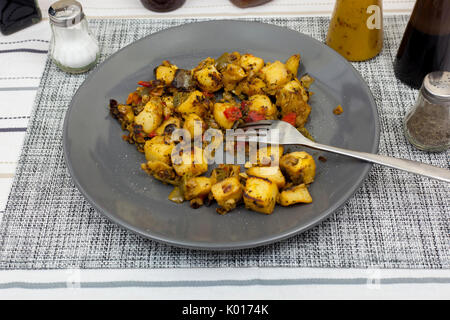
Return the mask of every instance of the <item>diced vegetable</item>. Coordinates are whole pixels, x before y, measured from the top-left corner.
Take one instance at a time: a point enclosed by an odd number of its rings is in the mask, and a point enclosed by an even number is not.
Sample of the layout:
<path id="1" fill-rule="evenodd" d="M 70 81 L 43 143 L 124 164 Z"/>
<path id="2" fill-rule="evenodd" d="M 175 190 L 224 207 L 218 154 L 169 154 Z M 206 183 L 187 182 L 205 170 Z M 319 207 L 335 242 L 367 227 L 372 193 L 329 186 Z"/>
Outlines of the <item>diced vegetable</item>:
<path id="1" fill-rule="evenodd" d="M 243 68 L 242 68 L 238 65 L 232 64 L 228 64 L 221 72 L 223 79 L 222 79 L 225 91 L 229 91 L 233 90 L 240 81 L 246 77 L 246 74 Z"/>
<path id="2" fill-rule="evenodd" d="M 300 127 L 304 126 L 308 118 L 311 111 L 311 107 L 307 104 L 309 97 L 308 93 L 298 80 L 293 80 L 288 83 L 281 89 L 277 92 L 276 97 L 276 105 L 281 108 L 281 113 L 283 117 L 288 114 L 294 113 L 297 115 L 296 118 L 295 126 Z"/>
<path id="3" fill-rule="evenodd" d="M 301 77 L 300 81 L 303 86 L 307 89 L 309 89 L 311 85 L 315 80 L 309 75 L 307 74 L 302 77 Z"/>
<path id="4" fill-rule="evenodd" d="M 259 72 L 264 66 L 264 60 L 251 54 L 245 54 L 241 56 L 240 63 L 241 67 L 247 72 L 255 74 Z"/>
<path id="5" fill-rule="evenodd" d="M 291 76 L 288 71 L 285 65 L 279 61 L 275 61 L 274 63 L 268 64 L 261 70 L 262 74 L 267 86 L 267 93 L 272 95 L 276 93 L 278 89 L 282 88 L 283 86 L 291 80 Z"/>
<path id="6" fill-rule="evenodd" d="M 197 81 L 199 87 L 203 90 L 209 92 L 215 92 L 219 90 L 223 87 L 222 79 L 223 77 L 221 73 L 216 69 L 213 62 L 212 64 L 204 66 L 204 67 L 194 72 L 194 77 Z"/>
<path id="7" fill-rule="evenodd" d="M 192 113 L 194 113 L 201 117 L 203 117 L 205 114 L 208 108 L 208 103 L 203 93 L 197 90 L 192 92 L 186 100 L 179 105 L 176 109 L 179 113 L 186 115 Z"/>
<path id="8" fill-rule="evenodd" d="M 265 119 L 276 119 L 277 111 L 277 109 L 275 105 L 271 102 L 270 98 L 266 95 L 252 95 L 248 101 L 248 105 L 249 113 L 251 112 L 255 112 L 258 114 L 263 115 Z"/>
<path id="9" fill-rule="evenodd" d="M 262 114 L 256 111 L 249 111 L 248 114 L 247 119 L 246 117 L 245 122 L 256 122 L 261 120 L 265 120 L 266 119 L 264 114 Z"/>
<path id="10" fill-rule="evenodd" d="M 163 162 L 159 161 L 149 161 L 141 165 L 141 168 L 150 175 L 159 180 L 165 183 L 175 185 L 179 185 L 180 178 L 171 166 Z"/>
<path id="11" fill-rule="evenodd" d="M 235 107 L 233 104 L 229 103 L 215 103 L 213 108 L 213 112 L 214 118 L 217 123 L 221 127 L 224 129 L 230 129 L 234 126 L 235 120 L 230 119 L 226 116 L 225 111 L 227 110 Z"/>
<path id="12" fill-rule="evenodd" d="M 175 186 L 171 193 L 169 194 L 168 199 L 176 203 L 180 203 L 184 202 L 184 199 L 183 194 L 180 187 L 179 186 Z"/>
<path id="13" fill-rule="evenodd" d="M 335 115 L 339 115 L 343 113 L 343 109 L 341 105 L 338 105 L 333 111 L 333 112 Z"/>
<path id="14" fill-rule="evenodd" d="M 278 166 L 278 162 L 279 163 L 284 151 L 284 147 L 280 145 L 279 146 L 273 145 L 274 146 L 270 145 L 266 147 L 259 148 L 257 152 L 257 164 L 260 166 Z"/>
<path id="15" fill-rule="evenodd" d="M 310 203 L 312 202 L 312 198 L 305 184 L 301 184 L 288 189 L 282 191 L 279 197 L 279 203 L 283 206 L 288 206 L 300 203 Z"/>
<path id="16" fill-rule="evenodd" d="M 194 177 L 187 180 L 183 187 L 184 187 L 184 198 L 187 200 L 191 200 L 197 198 L 203 198 L 207 196 L 210 192 L 211 190 L 211 178 L 207 177 Z"/>
<path id="17" fill-rule="evenodd" d="M 175 73 L 174 78 L 172 82 L 172 87 L 173 87 L 178 90 L 187 92 L 195 89 L 195 82 L 193 78 L 192 72 L 189 70 L 181 69 L 177 69 Z"/>
<path id="18" fill-rule="evenodd" d="M 174 143 L 170 141 L 167 137 L 161 136 L 157 136 L 152 139 L 145 142 L 144 148 L 145 156 L 148 161 L 160 161 L 165 163 L 169 165 L 171 164 L 171 155 L 174 145 Z"/>
<path id="19" fill-rule="evenodd" d="M 156 130 L 162 121 L 162 107 L 150 101 L 145 105 L 144 110 L 139 113 L 135 118 L 135 123 L 142 126 L 144 132 L 149 134 Z"/>
<path id="20" fill-rule="evenodd" d="M 177 162 L 172 157 L 173 167 L 178 176 L 182 176 L 187 175 L 191 177 L 200 175 L 204 173 L 208 170 L 208 165 L 206 160 L 203 154 L 203 150 L 199 148 L 195 147 L 189 152 L 183 152 Z"/>
<path id="21" fill-rule="evenodd" d="M 283 116 L 284 117 L 280 120 L 287 122 L 292 125 L 295 126 L 296 122 L 296 118 L 297 116 L 295 112 L 290 112 L 292 113 L 289 113 Z"/>
<path id="22" fill-rule="evenodd" d="M 308 184 L 313 182 L 315 177 L 316 165 L 313 157 L 306 152 L 300 151 L 302 152 L 294 152 L 284 155 L 280 160 L 280 167 L 289 177 L 294 183 L 303 183 Z"/>
<path id="23" fill-rule="evenodd" d="M 237 177 L 232 177 L 223 180 L 213 185 L 211 191 L 214 198 L 217 202 L 220 207 L 217 209 L 217 213 L 224 214 L 230 211 L 236 207 L 237 203 L 241 200 L 243 192 L 242 187 Z"/>
<path id="24" fill-rule="evenodd" d="M 266 214 L 270 214 L 273 212 L 278 196 L 278 188 L 276 184 L 270 180 L 265 178 L 255 177 L 249 177 L 246 181 L 244 192 L 244 201 L 246 208 L 255 211 Z"/>
<path id="25" fill-rule="evenodd" d="M 155 134 L 158 135 L 171 135 L 173 131 L 175 128 L 179 128 L 181 122 L 179 118 L 175 117 L 170 117 L 163 121 L 163 123 L 156 129 Z"/>
<path id="26" fill-rule="evenodd" d="M 257 177 L 264 178 L 268 179 L 276 184 L 279 189 L 283 188 L 284 187 L 286 183 L 285 178 L 282 173 L 279 167 L 278 166 L 275 166 L 271 167 L 252 167 L 247 170 L 247 175 Z"/>
<path id="27" fill-rule="evenodd" d="M 225 108 L 224 113 L 225 117 L 230 121 L 235 121 L 239 120 L 242 116 L 242 114 L 240 108 L 236 107 L 230 107 L 226 109 Z"/>
<path id="28" fill-rule="evenodd" d="M 192 113 L 185 117 L 185 122 L 183 128 L 187 130 L 190 133 L 191 139 L 195 139 L 195 129 L 197 129 L 197 133 L 198 135 L 202 135 L 206 129 L 206 125 L 202 118 L 197 115 L 198 114 Z"/>
<path id="29" fill-rule="evenodd" d="M 174 79 L 175 73 L 177 69 L 178 69 L 176 65 L 171 64 L 170 62 L 166 60 L 167 61 L 163 61 L 162 65 L 158 66 L 154 71 L 156 79 L 161 81 L 166 85 L 170 85 Z"/>
<path id="30" fill-rule="evenodd" d="M 294 77 L 297 75 L 300 62 L 300 54 L 295 54 L 288 59 L 285 64 L 287 69 L 289 70 Z"/>
<path id="31" fill-rule="evenodd" d="M 212 183 L 214 184 L 228 178 L 233 177 L 238 177 L 240 172 L 240 166 L 238 165 L 220 164 L 217 168 L 213 169 L 212 173 L 211 174 Z"/>

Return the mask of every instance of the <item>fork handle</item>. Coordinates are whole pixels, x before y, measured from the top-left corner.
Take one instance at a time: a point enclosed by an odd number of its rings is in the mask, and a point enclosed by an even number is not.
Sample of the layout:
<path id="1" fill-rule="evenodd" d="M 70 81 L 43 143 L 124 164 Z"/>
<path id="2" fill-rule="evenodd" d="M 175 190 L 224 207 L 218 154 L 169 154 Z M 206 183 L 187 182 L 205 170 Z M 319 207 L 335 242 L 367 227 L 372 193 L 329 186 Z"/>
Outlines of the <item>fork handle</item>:
<path id="1" fill-rule="evenodd" d="M 419 162 L 410 160 L 402 159 L 369 153 L 349 150 L 315 143 L 312 143 L 307 146 L 316 149 L 348 156 L 369 162 L 413 173 L 432 178 L 450 183 L 450 170 L 433 166 Z"/>

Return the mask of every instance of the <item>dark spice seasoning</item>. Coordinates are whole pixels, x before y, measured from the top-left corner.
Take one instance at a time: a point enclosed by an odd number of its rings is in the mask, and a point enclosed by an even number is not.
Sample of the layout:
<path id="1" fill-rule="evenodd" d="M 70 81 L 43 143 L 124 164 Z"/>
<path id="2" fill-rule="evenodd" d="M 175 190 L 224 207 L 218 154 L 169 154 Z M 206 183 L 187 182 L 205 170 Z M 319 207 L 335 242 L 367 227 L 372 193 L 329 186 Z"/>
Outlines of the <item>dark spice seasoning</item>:
<path id="1" fill-rule="evenodd" d="M 450 72 L 432 72 L 426 76 L 423 83 L 415 106 L 406 117 L 404 123 L 405 134 L 409 141 L 416 147 L 421 150 L 430 151 L 442 151 L 449 148 L 450 144 Z"/>
<path id="2" fill-rule="evenodd" d="M 406 121 L 406 125 L 409 135 L 419 144 L 423 146 L 436 147 L 444 146 L 448 144 L 450 140 L 450 131 L 449 110 L 449 106 L 431 104 L 426 101 L 424 101 L 423 105 L 418 108 Z"/>

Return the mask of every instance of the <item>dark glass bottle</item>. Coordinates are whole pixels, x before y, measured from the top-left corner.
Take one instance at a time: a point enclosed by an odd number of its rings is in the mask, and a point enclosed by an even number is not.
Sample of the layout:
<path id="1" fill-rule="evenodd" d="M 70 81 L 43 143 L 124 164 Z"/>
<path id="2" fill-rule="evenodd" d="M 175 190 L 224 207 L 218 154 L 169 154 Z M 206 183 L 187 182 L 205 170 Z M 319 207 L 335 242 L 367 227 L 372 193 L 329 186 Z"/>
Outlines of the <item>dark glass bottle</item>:
<path id="1" fill-rule="evenodd" d="M 394 63 L 394 68 L 396 76 L 402 81 L 412 87 L 417 89 L 421 87 L 423 80 L 428 73 L 435 71 L 450 71 L 450 0 L 417 0 L 417 1 L 404 35 Z"/>
<path id="2" fill-rule="evenodd" d="M 241 8 L 245 8 L 252 7 L 264 4 L 272 0 L 230 0 L 233 4 Z"/>
<path id="3" fill-rule="evenodd" d="M 41 12 L 35 0 L 0 0 L 0 30 L 2 34 L 7 35 L 11 34 L 41 21 Z"/>
<path id="4" fill-rule="evenodd" d="M 161 12 L 166 12 L 175 10 L 182 6 L 185 2 L 185 0 L 141 0 L 142 4 L 148 9 L 152 11 Z"/>

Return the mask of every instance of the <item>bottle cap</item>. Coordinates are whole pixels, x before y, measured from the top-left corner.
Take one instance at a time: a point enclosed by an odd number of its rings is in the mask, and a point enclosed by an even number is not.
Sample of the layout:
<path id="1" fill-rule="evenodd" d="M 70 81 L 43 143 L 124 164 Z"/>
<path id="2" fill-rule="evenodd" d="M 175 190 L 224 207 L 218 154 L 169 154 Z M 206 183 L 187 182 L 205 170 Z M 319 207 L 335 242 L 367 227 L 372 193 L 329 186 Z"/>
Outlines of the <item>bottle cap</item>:
<path id="1" fill-rule="evenodd" d="M 422 92 L 425 98 L 427 98 L 431 102 L 441 103 L 450 102 L 450 72 L 444 71 L 437 71 L 429 74 L 425 77 L 422 88 Z"/>
<path id="2" fill-rule="evenodd" d="M 48 11 L 51 24 L 61 27 L 69 27 L 78 24 L 84 17 L 84 13 L 82 7 L 80 3 L 74 0 L 61 0 L 56 2 L 51 5 Z"/>

